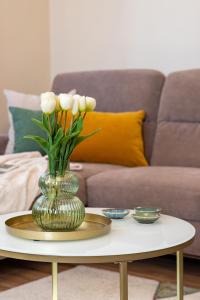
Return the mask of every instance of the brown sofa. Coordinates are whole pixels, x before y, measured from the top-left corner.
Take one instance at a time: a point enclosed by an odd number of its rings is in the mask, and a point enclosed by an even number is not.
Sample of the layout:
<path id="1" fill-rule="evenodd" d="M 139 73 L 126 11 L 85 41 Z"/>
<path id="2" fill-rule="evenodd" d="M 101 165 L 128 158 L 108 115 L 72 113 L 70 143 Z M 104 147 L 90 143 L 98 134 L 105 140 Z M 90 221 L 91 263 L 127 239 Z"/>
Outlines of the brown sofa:
<path id="1" fill-rule="evenodd" d="M 148 70 L 116 70 L 114 71 L 96 71 L 60 74 L 54 80 L 52 89 L 57 93 L 66 92 L 73 88 L 77 89 L 78 93 L 92 96 L 97 99 L 97 110 L 117 112 L 144 109 L 146 113 L 146 119 L 144 123 L 144 131 L 145 153 L 150 165 L 149 167 L 130 168 L 114 165 L 84 163 L 83 171 L 79 172 L 80 184 L 81 188 L 79 194 L 88 206 L 113 207 L 123 207 L 132 208 L 136 206 L 152 206 L 161 207 L 164 213 L 179 217 L 189 221 L 196 227 L 197 235 L 195 242 L 184 252 L 190 255 L 200 256 L 200 146 L 200 70 L 183 71 L 170 74 L 167 78 L 160 72 Z M 4 152 L 7 139 L 2 137 L 0 144 L 0 152 Z"/>

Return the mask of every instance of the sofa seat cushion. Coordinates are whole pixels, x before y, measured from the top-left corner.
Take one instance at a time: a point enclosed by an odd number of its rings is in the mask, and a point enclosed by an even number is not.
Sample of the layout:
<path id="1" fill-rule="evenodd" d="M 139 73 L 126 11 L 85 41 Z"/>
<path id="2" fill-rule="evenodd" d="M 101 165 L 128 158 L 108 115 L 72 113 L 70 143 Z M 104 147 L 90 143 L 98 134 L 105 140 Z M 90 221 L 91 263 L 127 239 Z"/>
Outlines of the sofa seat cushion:
<path id="1" fill-rule="evenodd" d="M 102 172 L 109 171 L 125 169 L 125 167 L 117 165 L 106 164 L 90 163 L 82 163 L 83 168 L 81 171 L 77 171 L 75 172 L 79 179 L 79 189 L 77 195 L 83 202 L 86 206 L 87 204 L 87 189 L 86 180 L 92 176 L 99 174 Z"/>
<path id="2" fill-rule="evenodd" d="M 189 220 L 200 221 L 200 169 L 196 168 L 168 167 L 139 167 L 137 168 L 126 168 L 118 170 L 113 170 L 102 172 L 88 178 L 87 183 L 88 205 L 95 207 L 116 207 L 133 208 L 137 206 L 158 207 L 162 208 L 163 213 Z"/>

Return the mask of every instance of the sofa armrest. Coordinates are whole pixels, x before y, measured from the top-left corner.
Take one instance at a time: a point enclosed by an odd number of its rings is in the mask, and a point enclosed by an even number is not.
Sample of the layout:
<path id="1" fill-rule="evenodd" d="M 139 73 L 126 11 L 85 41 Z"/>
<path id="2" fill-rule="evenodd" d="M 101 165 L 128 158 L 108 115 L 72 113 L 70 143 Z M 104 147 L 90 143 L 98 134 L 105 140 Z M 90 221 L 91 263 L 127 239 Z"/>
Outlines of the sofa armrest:
<path id="1" fill-rule="evenodd" d="M 0 135 L 0 155 L 4 154 L 5 152 L 6 147 L 8 142 L 8 136 L 4 135 Z"/>

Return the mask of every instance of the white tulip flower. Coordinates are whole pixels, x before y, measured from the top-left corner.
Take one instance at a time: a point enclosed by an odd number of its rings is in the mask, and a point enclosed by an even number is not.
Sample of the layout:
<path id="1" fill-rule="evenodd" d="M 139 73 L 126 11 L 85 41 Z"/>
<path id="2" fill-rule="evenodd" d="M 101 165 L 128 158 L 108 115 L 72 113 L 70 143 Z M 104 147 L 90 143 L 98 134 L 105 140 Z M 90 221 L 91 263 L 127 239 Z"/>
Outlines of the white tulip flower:
<path id="1" fill-rule="evenodd" d="M 73 108 L 74 100 L 72 95 L 70 94 L 63 94 L 65 93 L 61 94 L 58 96 L 59 98 L 61 109 L 65 111 L 70 110 Z"/>
<path id="2" fill-rule="evenodd" d="M 96 100 L 94 98 L 90 97 L 86 97 L 86 112 L 90 112 L 94 110 L 96 106 Z"/>
<path id="3" fill-rule="evenodd" d="M 74 94 L 76 95 L 73 95 L 73 99 L 79 101 L 79 100 L 82 96 L 78 94 Z"/>
<path id="4" fill-rule="evenodd" d="M 87 97 L 83 96 L 81 97 L 80 97 L 78 101 L 79 101 L 79 112 L 85 112 L 86 110 L 86 98 Z"/>
<path id="5" fill-rule="evenodd" d="M 52 92 L 45 92 L 47 93 L 42 93 L 41 96 L 41 106 L 42 112 L 46 114 L 50 114 L 55 111 L 56 107 L 56 95 Z"/>
<path id="6" fill-rule="evenodd" d="M 73 96 L 73 101 L 74 99 L 72 110 L 72 114 L 73 116 L 77 114 L 79 110 L 79 101 L 81 97 L 81 96 L 77 94 Z"/>

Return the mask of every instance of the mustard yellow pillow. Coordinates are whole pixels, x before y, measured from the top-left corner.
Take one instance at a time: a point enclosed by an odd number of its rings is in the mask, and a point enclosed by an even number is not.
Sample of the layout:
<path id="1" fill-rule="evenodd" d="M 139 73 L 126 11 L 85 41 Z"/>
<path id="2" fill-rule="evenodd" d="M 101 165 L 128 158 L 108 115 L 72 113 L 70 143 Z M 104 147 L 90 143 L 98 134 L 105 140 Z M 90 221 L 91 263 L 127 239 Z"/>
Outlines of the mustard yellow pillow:
<path id="1" fill-rule="evenodd" d="M 73 161 L 102 163 L 106 163 L 122 165 L 133 167 L 136 166 L 147 166 L 148 164 L 144 155 L 144 148 L 142 134 L 142 122 L 145 115 L 144 111 L 140 111 L 136 112 L 114 113 L 95 112 L 91 112 L 86 115 L 84 122 L 84 128 L 81 135 L 86 135 L 98 128 L 102 128 L 99 132 L 90 138 L 79 144 L 72 154 L 70 159 Z"/>

